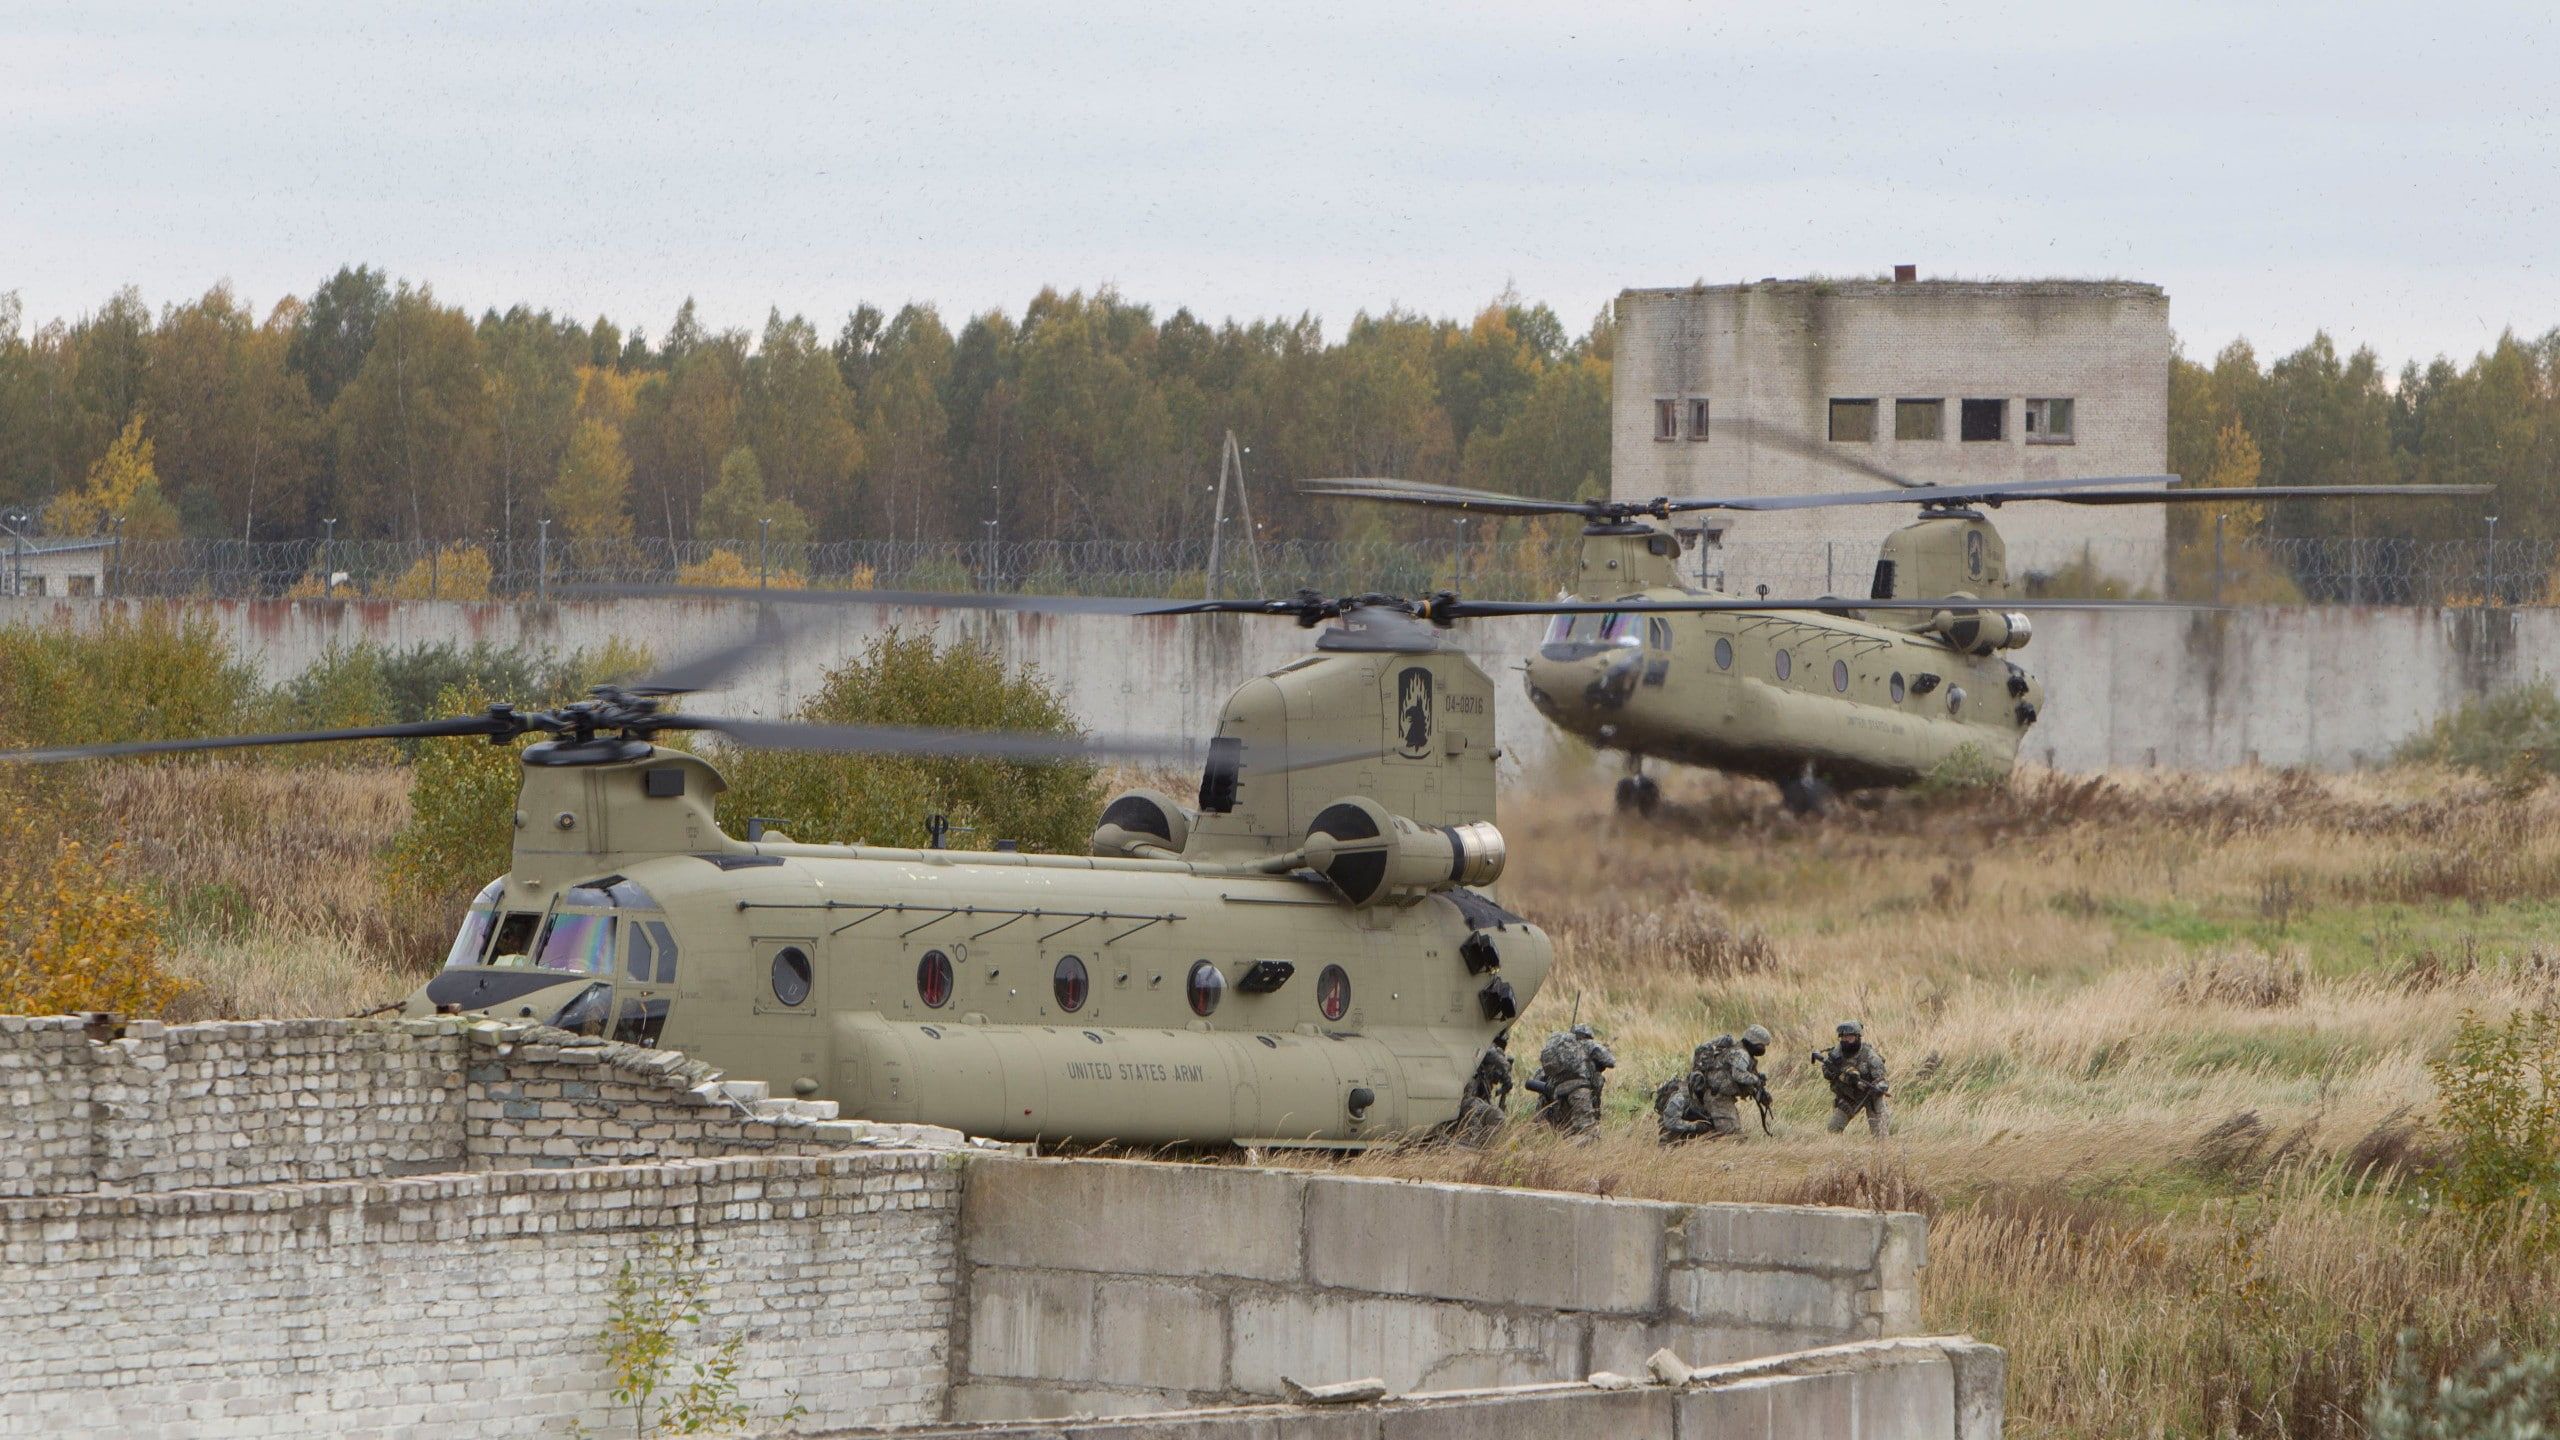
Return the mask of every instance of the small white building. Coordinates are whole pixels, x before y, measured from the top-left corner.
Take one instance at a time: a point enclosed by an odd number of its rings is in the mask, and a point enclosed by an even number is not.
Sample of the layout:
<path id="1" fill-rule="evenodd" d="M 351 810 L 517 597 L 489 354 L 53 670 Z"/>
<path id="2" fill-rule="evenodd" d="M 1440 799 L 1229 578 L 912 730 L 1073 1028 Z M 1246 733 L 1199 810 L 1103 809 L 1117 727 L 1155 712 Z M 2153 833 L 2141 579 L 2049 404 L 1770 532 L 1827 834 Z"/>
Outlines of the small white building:
<path id="1" fill-rule="evenodd" d="M 2167 385 L 2172 346 L 2166 292 L 2154 285 L 2120 281 L 1922 282 L 1901 266 L 1896 280 L 1798 280 L 1626 291 L 1618 298 L 1612 446 L 1613 498 L 1829 493 L 1890 488 L 1859 463 L 1930 484 L 2161 473 L 2166 467 Z M 1865 594 L 1879 541 L 1916 512 L 1896 506 L 1730 514 L 1717 569 L 1738 594 L 1762 583 L 1783 594 Z M 2078 507 L 2044 504 L 2006 507 L 1995 515 L 2018 574 L 2086 560 L 2107 574 L 2146 585 L 2159 582 L 2165 545 L 2164 507 Z M 1741 435 L 1729 422 L 1743 418 L 1808 439 L 1849 463 L 1833 465 Z"/>
<path id="2" fill-rule="evenodd" d="M 107 594 L 107 575 L 116 542 L 109 538 L 63 538 L 0 536 L 0 593 L 26 597 L 93 596 Z"/>

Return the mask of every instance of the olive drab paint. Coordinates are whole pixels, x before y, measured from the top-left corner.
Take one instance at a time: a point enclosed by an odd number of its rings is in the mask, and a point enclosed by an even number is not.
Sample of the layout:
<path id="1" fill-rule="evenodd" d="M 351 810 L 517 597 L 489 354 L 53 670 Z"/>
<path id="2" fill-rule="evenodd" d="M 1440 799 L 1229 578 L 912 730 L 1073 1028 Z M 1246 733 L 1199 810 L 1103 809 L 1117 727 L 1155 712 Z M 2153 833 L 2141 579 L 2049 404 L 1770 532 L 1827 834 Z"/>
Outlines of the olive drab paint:
<path id="1" fill-rule="evenodd" d="M 1474 1058 L 1536 992 L 1552 960 L 1548 937 L 1483 894 L 1504 861 L 1494 817 L 1493 685 L 1480 669 L 1411 616 L 1354 610 L 1309 656 L 1245 684 L 1227 702 L 1202 788 L 1223 810 L 1138 791 L 1111 803 L 1088 856 L 833 846 L 732 838 L 715 821 L 721 775 L 703 757 L 632 741 L 609 747 L 536 744 L 525 749 L 511 869 L 476 902 L 452 963 L 406 1002 L 412 1015 L 450 1004 L 511 1019 L 567 1019 L 694 1056 L 791 1097 L 834 1100 L 852 1117 L 932 1123 L 1006 1139 L 1356 1145 L 1455 1119 Z M 553 943 L 553 927 L 584 937 L 584 949 Z"/>

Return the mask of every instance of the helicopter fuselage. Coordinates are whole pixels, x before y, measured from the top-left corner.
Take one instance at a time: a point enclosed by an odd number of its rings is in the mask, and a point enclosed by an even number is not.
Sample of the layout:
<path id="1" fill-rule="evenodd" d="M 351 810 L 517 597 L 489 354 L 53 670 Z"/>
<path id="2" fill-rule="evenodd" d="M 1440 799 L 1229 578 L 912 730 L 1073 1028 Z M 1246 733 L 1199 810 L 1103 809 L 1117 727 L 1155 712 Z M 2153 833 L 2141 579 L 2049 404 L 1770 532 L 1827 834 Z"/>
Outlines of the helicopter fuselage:
<path id="1" fill-rule="evenodd" d="M 1491 974 L 1525 1005 L 1551 962 L 1545 934 L 1473 891 L 1452 888 L 1383 904 L 1349 905 L 1330 882 L 1270 858 L 1208 861 L 740 842 L 720 832 L 710 813 L 719 775 L 698 756 L 642 746 L 604 763 L 526 764 L 514 868 L 476 899 L 445 968 L 406 1002 L 412 1015 L 451 1006 L 683 1051 L 783 1096 L 834 1101 L 851 1117 L 943 1124 L 993 1138 L 1144 1144 L 1211 1142 L 1354 1145 L 1454 1118 L 1477 1052 L 1510 1021 L 1483 998 Z"/>
<path id="2" fill-rule="evenodd" d="M 1987 764 L 2006 771 L 2042 697 L 2034 681 L 2004 657 L 1963 652 L 1938 636 L 1859 619 L 1845 600 L 1842 613 L 1625 614 L 1560 617 L 1526 668 L 1527 693 L 1550 722 L 1598 747 L 1789 783 L 1807 774 L 1844 788 L 1911 784 L 1968 747 Z M 1695 599 L 1696 591 L 1657 588 L 1618 599 Z"/>

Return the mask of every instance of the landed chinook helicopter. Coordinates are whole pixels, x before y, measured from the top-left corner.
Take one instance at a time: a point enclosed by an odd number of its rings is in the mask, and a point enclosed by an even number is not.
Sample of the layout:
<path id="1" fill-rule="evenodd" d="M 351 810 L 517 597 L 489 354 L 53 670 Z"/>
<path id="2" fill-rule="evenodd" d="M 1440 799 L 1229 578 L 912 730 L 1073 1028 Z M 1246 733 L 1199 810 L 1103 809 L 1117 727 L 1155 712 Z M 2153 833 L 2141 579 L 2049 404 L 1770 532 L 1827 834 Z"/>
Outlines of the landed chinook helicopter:
<path id="1" fill-rule="evenodd" d="M 1984 512 L 2008 503 L 2045 502 L 2106 506 L 2489 494 L 2489 485 L 2282 486 L 2177 490 L 2170 475 L 1928 485 L 1830 452 L 1800 437 L 1752 424 L 1760 441 L 1895 483 L 1897 489 L 1836 494 L 1564 502 L 1387 478 L 1302 481 L 1303 491 L 1329 497 L 1520 516 L 1575 515 L 1586 521 L 1573 593 L 1597 604 L 1557 619 L 1524 670 L 1530 700 L 1559 729 L 1624 757 L 1618 808 L 1651 814 L 1661 791 L 1643 766 L 1655 758 L 1771 780 L 1798 814 L 1822 808 L 1841 790 L 1911 785 L 1968 750 L 2005 774 L 2045 704 L 2041 684 L 2006 654 L 2030 643 L 2032 610 L 2158 608 L 2150 602 L 2031 603 L 2014 597 L 2003 540 Z M 1885 539 L 1866 600 L 1830 597 L 1817 609 L 1742 600 L 1693 622 L 1672 621 L 1644 602 L 1717 595 L 1683 582 L 1675 514 L 1715 510 L 1747 512 L 1881 504 L 1918 505 L 1919 518 Z"/>
<path id="2" fill-rule="evenodd" d="M 1833 601 L 1464 601 L 1452 595 L 1175 602 L 867 592 L 661 590 L 780 604 L 850 603 L 1166 615 L 1229 613 L 1288 617 L 1322 630 L 1312 653 L 1240 686 L 1224 707 L 1193 806 L 1142 788 L 1107 803 L 1085 856 L 809 844 L 725 834 L 713 814 L 722 776 L 704 756 L 651 743 L 662 733 L 708 732 L 738 746 L 995 759 L 1166 758 L 1185 750 L 1175 741 L 798 724 L 682 713 L 669 700 L 722 684 L 755 643 L 550 711 L 513 709 L 396 725 L 0 752 L 0 763 L 70 761 L 382 738 L 540 736 L 523 750 L 510 868 L 472 900 L 442 969 L 405 1002 L 406 1014 L 479 1013 L 675 1049 L 793 1096 L 833 1100 L 854 1117 L 935 1123 L 1005 1140 L 1356 1146 L 1453 1121 L 1476 1056 L 1533 999 L 1553 960 L 1547 935 L 1485 893 L 1508 858 L 1494 821 L 1496 756 L 1492 680 L 1441 633 L 1456 621 L 1483 616 L 1817 609 Z"/>

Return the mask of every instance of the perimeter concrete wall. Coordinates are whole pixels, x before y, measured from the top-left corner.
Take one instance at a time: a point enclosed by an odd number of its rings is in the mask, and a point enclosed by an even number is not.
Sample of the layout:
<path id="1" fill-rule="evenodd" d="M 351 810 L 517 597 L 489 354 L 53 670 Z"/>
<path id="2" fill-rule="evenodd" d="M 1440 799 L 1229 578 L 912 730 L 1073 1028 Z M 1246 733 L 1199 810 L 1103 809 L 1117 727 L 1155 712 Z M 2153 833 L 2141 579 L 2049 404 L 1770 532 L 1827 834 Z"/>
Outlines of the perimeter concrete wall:
<path id="1" fill-rule="evenodd" d="M 987 1159 L 971 1164 L 963 1243 L 963 1336 L 954 1374 L 956 1418 L 978 1420 L 1169 1409 L 1281 1396 L 1284 1378 L 1309 1386 L 1375 1375 L 1394 1393 L 1579 1379 L 1596 1371 L 1641 1372 L 1648 1355 L 1666 1346 L 1692 1365 L 1914 1333 L 1925 1235 L 1921 1217 L 1805 1207 L 1687 1206 L 1227 1167 Z"/>
<path id="2" fill-rule="evenodd" d="M 1339 1407 L 1256 1405 L 1133 1416 L 933 1427 L 895 1431 L 900 1440 L 1342 1440 L 1557 1440 L 1561 1437 L 1642 1437 L 1646 1440 L 1996 1440 L 2002 1431 L 2005 1366 L 2001 1351 L 1959 1337 L 1852 1344 L 1765 1361 L 1711 1367 L 1677 1383 L 1632 1383 L 1610 1388 L 1585 1382 L 1440 1392 Z"/>
<path id="3" fill-rule="evenodd" d="M 2218 769 L 2253 763 L 2342 769 L 2378 759 L 2465 699 L 2560 674 L 2560 610 L 2295 607 L 2195 616 L 2178 614 L 2038 615 L 2035 643 L 2015 656 L 2045 681 L 2049 702 L 2023 750 L 2026 759 L 2072 771 L 2148 767 Z M 1204 741 L 1237 684 L 1306 652 L 1307 635 L 1285 622 L 1224 617 L 1143 620 L 886 607 L 812 611 L 735 602 L 624 601 L 538 606 L 393 601 L 195 601 L 186 610 L 214 625 L 269 682 L 294 676 L 337 646 L 454 643 L 550 654 L 636 640 L 662 660 L 760 635 L 770 641 L 727 690 L 698 697 L 697 708 L 756 717 L 783 716 L 813 691 L 823 675 L 892 625 L 985 638 L 1015 663 L 1034 666 L 1062 685 L 1075 712 L 1096 732 L 1170 734 Z M 1509 776 L 1536 772 L 1573 753 L 1531 709 L 1508 671 L 1537 644 L 1537 621 L 1471 623 L 1453 633 L 1499 681 L 1497 731 Z M 138 601 L 0 599 L 0 624 L 89 625 Z"/>

